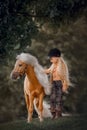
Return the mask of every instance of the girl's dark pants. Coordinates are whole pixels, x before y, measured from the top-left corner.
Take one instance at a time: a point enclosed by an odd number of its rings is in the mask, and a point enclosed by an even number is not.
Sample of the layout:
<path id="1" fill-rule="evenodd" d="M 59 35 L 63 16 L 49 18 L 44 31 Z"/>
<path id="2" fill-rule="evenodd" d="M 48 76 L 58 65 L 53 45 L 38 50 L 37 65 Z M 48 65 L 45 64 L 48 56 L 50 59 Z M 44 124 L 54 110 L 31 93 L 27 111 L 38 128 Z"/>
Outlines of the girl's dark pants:
<path id="1" fill-rule="evenodd" d="M 62 85 L 63 87 L 62 82 L 61 80 L 56 80 L 58 81 L 53 81 L 52 84 L 52 89 L 50 99 L 51 112 L 53 116 L 53 118 L 63 116 L 61 115 L 62 113 Z"/>

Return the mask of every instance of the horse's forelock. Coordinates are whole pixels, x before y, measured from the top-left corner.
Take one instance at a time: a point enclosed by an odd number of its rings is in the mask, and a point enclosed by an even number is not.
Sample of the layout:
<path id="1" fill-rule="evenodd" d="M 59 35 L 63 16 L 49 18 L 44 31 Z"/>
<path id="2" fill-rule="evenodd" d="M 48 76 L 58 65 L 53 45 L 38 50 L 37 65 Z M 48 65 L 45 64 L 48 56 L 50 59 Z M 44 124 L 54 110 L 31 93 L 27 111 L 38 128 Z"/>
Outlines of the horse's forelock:
<path id="1" fill-rule="evenodd" d="M 19 55 L 17 55 L 16 59 L 19 60 L 20 60 L 28 64 L 32 64 L 30 65 L 35 66 L 38 62 L 37 58 L 28 53 L 22 53 Z"/>
<path id="2" fill-rule="evenodd" d="M 20 57 L 20 55 L 17 55 L 16 58 L 17 61 Z"/>

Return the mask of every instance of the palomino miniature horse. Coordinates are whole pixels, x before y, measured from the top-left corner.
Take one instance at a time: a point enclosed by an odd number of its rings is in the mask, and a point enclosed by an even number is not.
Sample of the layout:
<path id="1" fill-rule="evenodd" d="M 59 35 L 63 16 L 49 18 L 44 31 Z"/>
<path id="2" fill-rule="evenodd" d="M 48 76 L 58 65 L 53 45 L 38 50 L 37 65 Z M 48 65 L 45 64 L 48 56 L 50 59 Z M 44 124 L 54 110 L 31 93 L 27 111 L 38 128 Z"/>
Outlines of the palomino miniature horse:
<path id="1" fill-rule="evenodd" d="M 25 53 L 21 53 L 21 54 L 17 56 L 17 60 L 15 64 L 15 66 L 12 72 L 11 73 L 11 78 L 16 80 L 17 79 L 25 74 L 26 76 L 25 75 L 24 86 L 24 93 L 27 107 L 28 113 L 28 121 L 29 123 L 32 119 L 33 110 L 33 106 L 35 106 L 35 108 L 38 114 L 38 116 L 41 122 L 43 119 L 43 117 L 51 117 L 51 113 L 50 113 L 48 104 L 44 103 L 43 100 L 45 94 L 50 94 L 50 89 L 51 91 L 50 86 L 48 80 L 47 75 L 43 73 L 43 69 L 39 64 L 36 58 L 33 56 L 29 54 Z"/>

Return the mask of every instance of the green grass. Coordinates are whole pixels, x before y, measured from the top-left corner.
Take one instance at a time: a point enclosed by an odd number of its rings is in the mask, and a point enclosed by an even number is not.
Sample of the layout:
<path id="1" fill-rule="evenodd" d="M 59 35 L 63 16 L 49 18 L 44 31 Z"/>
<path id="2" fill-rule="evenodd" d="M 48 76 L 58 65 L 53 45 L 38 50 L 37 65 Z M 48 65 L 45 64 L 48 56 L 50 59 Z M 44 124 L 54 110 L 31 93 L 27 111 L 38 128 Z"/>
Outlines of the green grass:
<path id="1" fill-rule="evenodd" d="M 26 120 L 22 120 L 6 123 L 4 123 L 0 125 L 0 130 L 87 130 L 87 117 L 85 116 L 73 116 L 71 117 L 61 117 L 63 118 L 53 120 L 49 119 L 44 119 L 44 120 L 43 122 L 39 122 L 39 120 L 37 119 L 33 119 L 31 123 L 27 123 Z"/>

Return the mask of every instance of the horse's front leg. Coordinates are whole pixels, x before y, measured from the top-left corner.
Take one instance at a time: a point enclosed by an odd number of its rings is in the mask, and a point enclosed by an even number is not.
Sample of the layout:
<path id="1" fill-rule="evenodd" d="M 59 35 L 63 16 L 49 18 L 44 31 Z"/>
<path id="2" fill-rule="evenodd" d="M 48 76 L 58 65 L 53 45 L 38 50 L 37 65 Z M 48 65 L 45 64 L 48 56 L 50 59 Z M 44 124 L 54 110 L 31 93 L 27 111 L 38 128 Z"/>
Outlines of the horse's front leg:
<path id="1" fill-rule="evenodd" d="M 39 104 L 38 108 L 39 112 L 39 118 L 42 123 L 43 120 L 43 114 L 42 116 L 43 108 L 43 102 L 44 94 L 42 92 L 39 97 Z"/>
<path id="2" fill-rule="evenodd" d="M 26 95 L 28 94 L 24 91 L 25 100 L 27 108 L 28 111 L 29 108 L 29 95 Z"/>
<path id="3" fill-rule="evenodd" d="M 26 92 L 24 92 L 26 104 L 28 113 L 28 118 L 29 116 L 29 103 L 30 105 L 29 100 L 29 95 L 26 94 Z"/>
<path id="4" fill-rule="evenodd" d="M 30 104 L 29 104 L 28 117 L 28 123 L 30 123 L 32 119 L 33 111 L 33 103 L 34 97 L 31 95 L 29 98 L 30 103 L 29 101 Z"/>

